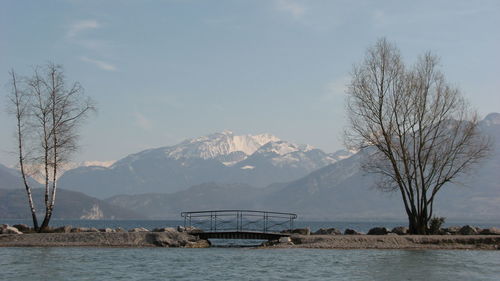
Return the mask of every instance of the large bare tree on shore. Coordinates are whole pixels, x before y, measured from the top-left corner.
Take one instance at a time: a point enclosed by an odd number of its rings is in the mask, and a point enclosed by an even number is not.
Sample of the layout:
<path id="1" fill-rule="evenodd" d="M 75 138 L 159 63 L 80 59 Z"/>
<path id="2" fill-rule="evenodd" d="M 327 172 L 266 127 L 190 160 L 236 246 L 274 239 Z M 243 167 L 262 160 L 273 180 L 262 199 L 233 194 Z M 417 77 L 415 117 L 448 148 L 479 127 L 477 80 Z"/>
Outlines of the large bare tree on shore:
<path id="1" fill-rule="evenodd" d="M 27 193 L 29 206 L 32 214 L 34 228 L 41 231 L 48 227 L 55 206 L 57 189 L 58 172 L 61 165 L 69 160 L 72 155 L 78 148 L 78 129 L 89 113 L 95 110 L 94 102 L 90 98 L 85 96 L 83 89 L 80 84 L 76 82 L 68 86 L 61 66 L 50 63 L 42 67 L 35 67 L 33 75 L 19 79 L 13 70 L 11 74 L 11 92 L 9 96 L 11 103 L 9 110 L 16 118 L 16 137 L 18 146 L 19 166 Z M 35 173 L 43 176 L 45 214 L 41 225 L 39 225 L 30 187 L 26 177 Z"/>
<path id="2" fill-rule="evenodd" d="M 414 234 L 427 234 L 429 222 L 434 213 L 434 201 L 439 190 L 462 174 L 466 172 L 489 153 L 490 147 L 489 139 L 478 132 L 478 117 L 463 97 L 458 89 L 448 83 L 438 68 L 438 58 L 430 53 L 423 54 L 413 66 L 407 66 L 403 63 L 399 50 L 385 39 L 380 39 L 374 46 L 368 49 L 364 61 L 354 68 L 347 92 L 348 96 L 347 111 L 349 123 L 345 136 L 346 143 L 356 149 L 367 149 L 369 155 L 363 166 L 365 170 L 379 175 L 378 187 L 387 190 L 400 192 L 408 218 L 410 232 Z"/>

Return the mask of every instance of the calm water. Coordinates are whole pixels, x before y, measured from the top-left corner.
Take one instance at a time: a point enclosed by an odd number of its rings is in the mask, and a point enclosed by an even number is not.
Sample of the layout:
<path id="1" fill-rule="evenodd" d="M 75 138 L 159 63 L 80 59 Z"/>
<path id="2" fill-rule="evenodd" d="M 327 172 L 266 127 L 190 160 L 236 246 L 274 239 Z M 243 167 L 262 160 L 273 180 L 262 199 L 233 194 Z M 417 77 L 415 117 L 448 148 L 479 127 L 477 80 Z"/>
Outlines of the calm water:
<path id="1" fill-rule="evenodd" d="M 330 250 L 284 249 L 215 248 L 207 249 L 178 249 L 156 248 L 139 249 L 103 248 L 0 248 L 0 280 L 191 280 L 429 280 L 500 280 L 500 251 L 451 251 L 435 250 L 431 251 L 381 250 Z"/>

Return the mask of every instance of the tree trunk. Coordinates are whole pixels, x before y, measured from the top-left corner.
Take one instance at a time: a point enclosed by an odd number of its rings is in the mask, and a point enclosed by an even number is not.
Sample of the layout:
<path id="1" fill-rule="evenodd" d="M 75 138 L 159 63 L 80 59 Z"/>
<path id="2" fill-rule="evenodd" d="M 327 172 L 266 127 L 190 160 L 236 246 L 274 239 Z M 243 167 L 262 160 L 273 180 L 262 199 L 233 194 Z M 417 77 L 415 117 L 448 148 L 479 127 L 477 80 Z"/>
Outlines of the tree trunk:
<path id="1" fill-rule="evenodd" d="M 39 227 L 33 200 L 32 197 L 31 187 L 29 186 L 26 175 L 24 164 L 24 158 L 23 143 L 24 137 L 22 131 L 22 120 L 25 114 L 21 112 L 22 101 L 17 86 L 17 81 L 16 76 L 13 69 L 11 73 L 15 99 L 14 97 L 13 101 L 16 107 L 17 131 L 18 146 L 19 160 L 20 168 L 23 181 L 27 194 L 29 207 L 31 212 L 33 223 L 34 231 L 38 231 Z"/>
<path id="2" fill-rule="evenodd" d="M 409 233 L 411 234 L 422 235 L 426 235 L 428 232 L 427 219 L 425 214 L 416 215 L 410 214 L 408 214 L 409 224 Z"/>
<path id="3" fill-rule="evenodd" d="M 50 211 L 48 211 L 45 215 L 44 219 L 40 227 L 39 232 L 41 232 L 45 231 L 48 227 L 51 217 L 52 213 L 51 209 Z"/>

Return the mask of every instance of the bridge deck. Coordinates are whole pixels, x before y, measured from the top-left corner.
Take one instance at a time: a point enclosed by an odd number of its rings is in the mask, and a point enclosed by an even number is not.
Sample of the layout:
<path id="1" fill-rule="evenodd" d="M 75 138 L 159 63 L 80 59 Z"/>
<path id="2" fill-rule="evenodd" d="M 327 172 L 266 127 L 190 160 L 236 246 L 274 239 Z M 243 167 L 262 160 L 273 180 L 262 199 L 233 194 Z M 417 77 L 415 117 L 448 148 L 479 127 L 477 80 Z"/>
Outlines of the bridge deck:
<path id="1" fill-rule="evenodd" d="M 267 240 L 271 241 L 273 240 L 277 240 L 282 237 L 289 237 L 290 235 L 285 233 L 253 232 L 247 232 L 232 231 L 228 232 L 204 232 L 193 234 L 202 239 L 248 239 L 263 240 Z"/>

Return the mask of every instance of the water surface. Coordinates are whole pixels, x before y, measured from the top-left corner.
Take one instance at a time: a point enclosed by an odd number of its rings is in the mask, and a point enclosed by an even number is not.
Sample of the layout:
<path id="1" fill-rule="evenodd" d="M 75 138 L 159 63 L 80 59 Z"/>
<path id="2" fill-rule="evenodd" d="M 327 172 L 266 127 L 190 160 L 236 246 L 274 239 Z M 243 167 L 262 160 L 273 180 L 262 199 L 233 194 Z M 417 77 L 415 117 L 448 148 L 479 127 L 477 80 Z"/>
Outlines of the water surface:
<path id="1" fill-rule="evenodd" d="M 430 280 L 499 280 L 500 272 L 500 251 L 397 250 L 325 250 L 303 249 L 259 249 L 237 248 L 183 249 L 153 248 L 134 249 L 114 248 L 0 248 L 0 280 Z"/>

